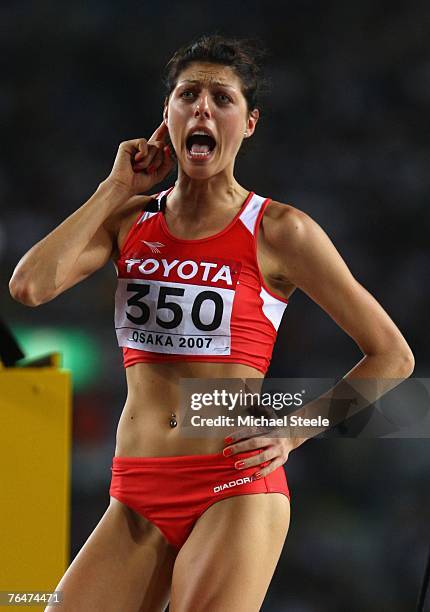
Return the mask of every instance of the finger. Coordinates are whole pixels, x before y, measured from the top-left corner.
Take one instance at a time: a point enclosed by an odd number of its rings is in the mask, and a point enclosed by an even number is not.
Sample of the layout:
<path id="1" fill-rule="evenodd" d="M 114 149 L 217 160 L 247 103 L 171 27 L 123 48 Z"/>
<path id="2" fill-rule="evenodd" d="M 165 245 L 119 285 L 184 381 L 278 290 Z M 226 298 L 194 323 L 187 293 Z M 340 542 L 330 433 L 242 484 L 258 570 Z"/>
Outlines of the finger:
<path id="1" fill-rule="evenodd" d="M 164 143 L 167 143 L 167 138 L 169 131 L 168 132 L 168 127 L 164 120 L 164 118 L 162 122 L 159 126 L 158 126 L 152 135 L 149 140 L 149 142 L 153 143 L 156 141 L 160 141 Z"/>
<path id="2" fill-rule="evenodd" d="M 285 463 L 283 460 L 278 458 L 271 461 L 269 465 L 261 469 L 260 469 L 252 475 L 253 480 L 257 480 L 263 478 L 267 476 Z"/>
<path id="3" fill-rule="evenodd" d="M 269 431 L 256 426 L 239 429 L 230 434 L 224 440 L 225 445 L 230 445 L 239 441 L 240 440 L 246 440 L 252 438 L 258 438 L 262 441 L 271 440 L 268 438 L 264 438 L 261 436 L 265 433 L 269 433 Z"/>
<path id="4" fill-rule="evenodd" d="M 274 442 L 271 438 L 263 438 L 260 434 L 259 428 L 253 428 L 249 427 L 249 428 L 240 430 L 240 429 L 232 433 L 224 439 L 224 444 L 229 445 L 225 448 L 236 448 L 240 443 L 240 445 L 244 444 L 247 440 L 257 439 L 259 441 L 257 445 L 251 448 L 257 448 L 261 446 L 268 446 Z M 240 449 L 242 446 L 239 446 Z"/>
<path id="5" fill-rule="evenodd" d="M 278 457 L 279 457 L 279 452 L 273 447 L 262 452 L 245 459 L 241 459 L 235 462 L 234 467 L 238 470 L 242 470 L 247 469 L 258 466 L 265 467 L 269 461 L 271 461 Z"/>
<path id="6" fill-rule="evenodd" d="M 143 159 L 148 153 L 148 148 L 149 150 L 148 144 L 146 140 L 141 140 L 139 143 L 138 147 L 138 151 L 136 152 L 134 156 L 134 160 L 137 161 Z"/>
<path id="7" fill-rule="evenodd" d="M 134 156 L 140 151 L 145 152 L 145 147 L 147 146 L 147 142 L 145 138 L 135 139 L 121 142 L 118 150 L 129 155 L 134 159 Z"/>
<path id="8" fill-rule="evenodd" d="M 227 457 L 238 453 L 257 449 L 256 443 L 254 437 L 246 440 L 240 441 L 228 446 L 223 449 L 223 455 Z"/>
<path id="9" fill-rule="evenodd" d="M 264 448 L 271 446 L 273 442 L 264 438 L 254 437 L 236 443 L 225 448 L 224 448 L 223 452 L 224 456 L 230 456 L 242 452 Z"/>
<path id="10" fill-rule="evenodd" d="M 244 440 L 256 435 L 257 433 L 257 427 L 248 427 L 246 428 L 238 429 L 227 436 L 224 440 L 225 444 L 231 444 L 240 440 Z"/>
<path id="11" fill-rule="evenodd" d="M 141 139 L 137 141 L 137 150 L 132 157 L 134 163 L 142 163 L 146 161 L 148 166 L 151 163 L 158 150 L 161 150 L 162 146 L 151 143 L 145 139 Z"/>
<path id="12" fill-rule="evenodd" d="M 154 173 L 158 182 L 162 180 L 166 176 L 169 174 L 175 165 L 176 161 L 171 158 L 169 147 L 165 146 L 162 152 L 163 159 L 162 157 L 162 163 L 157 167 L 155 169 Z"/>
<path id="13" fill-rule="evenodd" d="M 146 173 L 151 175 L 155 173 L 161 165 L 163 161 L 163 157 L 164 155 L 162 150 L 156 148 L 154 153 L 146 158 L 142 164 L 145 169 Z"/>
<path id="14" fill-rule="evenodd" d="M 147 154 L 142 158 L 138 158 L 137 161 L 135 155 L 135 166 L 137 165 L 140 170 L 145 169 L 152 165 L 156 164 L 155 160 L 156 156 L 160 153 L 160 149 L 156 146 L 152 145 L 148 145 Z"/>

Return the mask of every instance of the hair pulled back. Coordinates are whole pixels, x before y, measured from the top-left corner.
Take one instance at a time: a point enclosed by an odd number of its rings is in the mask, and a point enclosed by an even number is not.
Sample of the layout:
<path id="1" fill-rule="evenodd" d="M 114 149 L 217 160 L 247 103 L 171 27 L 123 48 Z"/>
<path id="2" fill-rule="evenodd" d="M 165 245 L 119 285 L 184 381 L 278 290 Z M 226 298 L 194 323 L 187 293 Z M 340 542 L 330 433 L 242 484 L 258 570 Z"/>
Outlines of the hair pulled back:
<path id="1" fill-rule="evenodd" d="M 257 39 L 249 39 L 229 38 L 217 33 L 213 34 L 205 34 L 177 50 L 166 65 L 163 80 L 166 103 L 176 85 L 179 75 L 188 65 L 194 62 L 204 62 L 218 64 L 230 67 L 240 79 L 242 87 L 242 92 L 246 100 L 248 113 L 255 108 L 261 109 L 261 97 L 268 89 L 268 81 L 263 74 L 263 65 L 268 53 L 261 41 Z"/>

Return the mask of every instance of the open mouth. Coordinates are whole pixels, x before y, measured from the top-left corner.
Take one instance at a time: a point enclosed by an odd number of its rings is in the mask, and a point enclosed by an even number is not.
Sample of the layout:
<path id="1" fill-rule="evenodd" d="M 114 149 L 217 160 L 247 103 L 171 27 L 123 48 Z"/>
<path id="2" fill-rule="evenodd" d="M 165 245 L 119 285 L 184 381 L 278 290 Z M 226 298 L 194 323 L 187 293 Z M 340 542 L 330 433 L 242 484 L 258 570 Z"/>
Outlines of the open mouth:
<path id="1" fill-rule="evenodd" d="M 201 160 L 208 159 L 212 155 L 214 150 L 216 146 L 216 142 L 214 138 L 208 135 L 198 134 L 187 137 L 186 144 L 187 153 L 189 158 L 195 160 Z"/>

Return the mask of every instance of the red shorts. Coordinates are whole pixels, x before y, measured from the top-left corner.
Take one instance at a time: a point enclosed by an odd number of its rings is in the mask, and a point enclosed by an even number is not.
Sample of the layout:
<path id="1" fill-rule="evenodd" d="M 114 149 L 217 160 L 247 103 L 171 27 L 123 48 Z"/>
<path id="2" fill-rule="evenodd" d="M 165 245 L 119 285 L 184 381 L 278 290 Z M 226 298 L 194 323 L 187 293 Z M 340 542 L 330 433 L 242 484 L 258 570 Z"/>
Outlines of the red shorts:
<path id="1" fill-rule="evenodd" d="M 263 451 L 259 449 L 244 452 L 225 458 L 222 453 L 216 454 L 167 457 L 113 457 L 110 495 L 126 505 L 156 525 L 171 545 L 178 549 L 183 545 L 197 520 L 207 508 L 218 501 L 233 496 L 260 493 L 281 493 L 291 499 L 283 466 L 279 467 L 264 478 L 252 480 L 251 476 L 268 462 L 239 471 L 233 464 L 241 459 Z"/>

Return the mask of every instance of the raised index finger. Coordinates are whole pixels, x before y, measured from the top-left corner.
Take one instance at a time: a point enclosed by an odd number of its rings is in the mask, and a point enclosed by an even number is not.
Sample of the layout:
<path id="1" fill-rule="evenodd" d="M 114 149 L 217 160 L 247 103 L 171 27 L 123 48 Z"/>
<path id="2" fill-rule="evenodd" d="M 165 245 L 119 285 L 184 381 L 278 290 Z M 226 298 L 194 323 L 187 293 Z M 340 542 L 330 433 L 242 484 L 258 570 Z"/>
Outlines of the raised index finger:
<path id="1" fill-rule="evenodd" d="M 163 141 L 167 143 L 168 129 L 167 125 L 166 124 L 163 119 L 162 123 L 157 127 L 157 128 L 152 135 L 148 141 L 149 142 L 151 143 L 157 141 Z"/>

